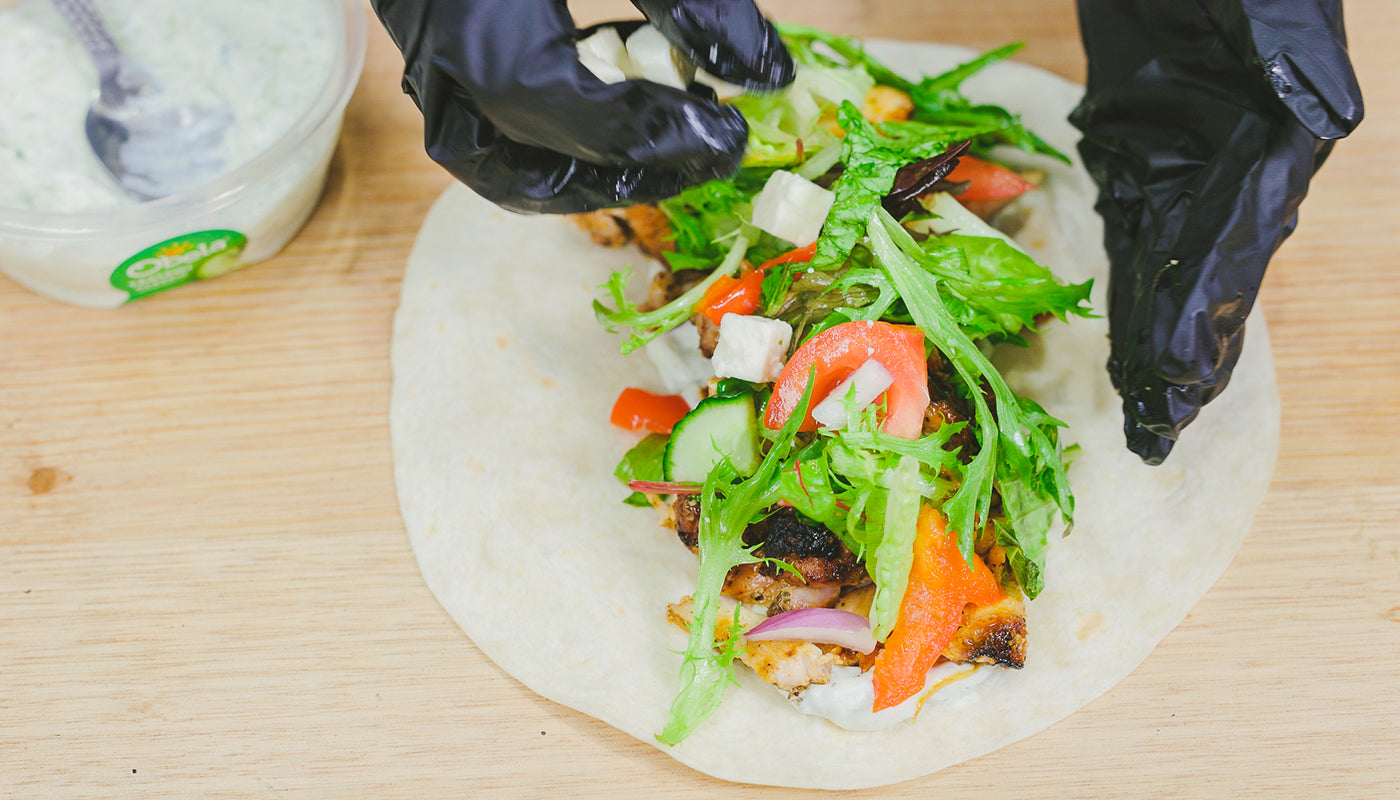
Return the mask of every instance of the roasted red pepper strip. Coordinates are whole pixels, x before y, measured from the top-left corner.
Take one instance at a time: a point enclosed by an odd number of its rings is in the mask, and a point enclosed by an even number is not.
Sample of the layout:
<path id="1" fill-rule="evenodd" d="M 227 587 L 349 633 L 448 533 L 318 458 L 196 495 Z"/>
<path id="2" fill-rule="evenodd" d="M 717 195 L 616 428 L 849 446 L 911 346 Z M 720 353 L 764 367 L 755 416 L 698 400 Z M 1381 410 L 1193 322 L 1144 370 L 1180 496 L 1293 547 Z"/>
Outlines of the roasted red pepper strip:
<path id="1" fill-rule="evenodd" d="M 723 316 L 728 313 L 747 315 L 757 310 L 761 301 L 764 273 L 760 270 L 752 270 L 737 277 L 722 277 L 709 287 L 696 309 L 717 325 L 721 323 Z"/>
<path id="2" fill-rule="evenodd" d="M 610 419 L 613 424 L 629 430 L 646 430 L 658 433 L 670 433 L 675 423 L 687 414 L 690 408 L 685 399 L 678 395 L 659 395 L 637 388 L 628 387 L 621 392 L 612 409 Z"/>
<path id="3" fill-rule="evenodd" d="M 894 706 L 913 696 L 923 688 L 927 673 L 952 640 L 962 622 L 966 605 L 983 606 L 1000 600 L 1004 593 L 986 565 L 974 555 L 973 568 L 969 568 L 959 549 L 957 535 L 947 530 L 947 522 L 939 512 L 926 505 L 921 509 L 914 546 L 914 559 L 896 623 L 871 669 L 875 693 L 874 712 Z"/>
<path id="4" fill-rule="evenodd" d="M 762 271 L 776 265 L 790 263 L 803 263 L 811 261 L 815 254 L 818 242 L 812 242 L 811 244 L 795 249 L 763 263 L 758 269 Z"/>
<path id="5" fill-rule="evenodd" d="M 803 263 L 811 260 L 815 253 L 816 242 L 810 245 L 790 251 L 766 262 L 761 266 L 736 277 L 723 276 L 712 284 L 696 307 L 696 311 L 717 325 L 721 324 L 723 316 L 729 312 L 744 315 L 755 313 L 762 301 L 762 285 L 765 275 L 765 270 L 772 266 L 788 263 Z"/>

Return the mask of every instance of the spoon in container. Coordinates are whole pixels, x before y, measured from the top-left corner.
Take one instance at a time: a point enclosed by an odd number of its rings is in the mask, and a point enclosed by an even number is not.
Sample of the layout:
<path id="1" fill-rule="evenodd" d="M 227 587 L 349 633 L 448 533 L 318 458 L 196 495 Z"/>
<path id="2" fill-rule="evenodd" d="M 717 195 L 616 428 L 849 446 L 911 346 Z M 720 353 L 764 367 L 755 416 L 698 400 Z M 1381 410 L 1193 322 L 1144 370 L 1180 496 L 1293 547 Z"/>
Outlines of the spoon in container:
<path id="1" fill-rule="evenodd" d="M 218 149 L 234 117 L 227 108 L 204 106 L 169 93 L 147 68 L 121 54 L 91 0 L 53 0 L 55 7 L 94 61 L 99 75 L 99 87 L 85 119 L 86 135 L 96 156 L 126 193 L 140 201 L 154 200 L 212 180 L 222 172 L 224 160 Z"/>

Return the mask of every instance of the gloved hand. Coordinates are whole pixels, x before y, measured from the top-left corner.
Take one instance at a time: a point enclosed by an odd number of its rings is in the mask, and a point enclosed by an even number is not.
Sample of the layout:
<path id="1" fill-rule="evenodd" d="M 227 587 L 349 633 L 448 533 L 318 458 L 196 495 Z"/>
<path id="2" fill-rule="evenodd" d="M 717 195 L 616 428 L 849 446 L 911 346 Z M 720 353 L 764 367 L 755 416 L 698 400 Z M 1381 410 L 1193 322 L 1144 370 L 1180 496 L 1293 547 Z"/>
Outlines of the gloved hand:
<path id="1" fill-rule="evenodd" d="M 1225 388 L 1241 350 L 1245 325 L 1271 256 L 1296 225 L 1298 206 L 1336 139 L 1346 136 L 1363 118 L 1360 91 L 1347 54 L 1339 0 L 1077 0 L 1088 65 L 1087 95 L 1070 119 L 1085 134 L 1079 150 L 1100 191 L 1097 207 L 1105 222 L 1105 243 L 1110 259 L 1109 308 L 1111 348 L 1109 371 L 1123 401 L 1127 446 L 1149 464 L 1160 463 L 1197 412 Z"/>
<path id="2" fill-rule="evenodd" d="M 575 48 L 579 35 L 562 0 L 373 0 L 373 7 L 406 59 L 403 86 L 424 113 L 426 152 L 458 179 L 497 205 L 520 212 L 567 213 L 667 197 L 690 185 L 731 174 L 742 161 L 748 128 L 739 111 L 721 107 L 707 97 L 641 80 L 605 84 L 579 63 Z M 644 16 L 699 67 L 716 77 L 747 88 L 774 89 L 791 83 L 795 69 L 776 32 L 749 0 L 633 0 Z"/>

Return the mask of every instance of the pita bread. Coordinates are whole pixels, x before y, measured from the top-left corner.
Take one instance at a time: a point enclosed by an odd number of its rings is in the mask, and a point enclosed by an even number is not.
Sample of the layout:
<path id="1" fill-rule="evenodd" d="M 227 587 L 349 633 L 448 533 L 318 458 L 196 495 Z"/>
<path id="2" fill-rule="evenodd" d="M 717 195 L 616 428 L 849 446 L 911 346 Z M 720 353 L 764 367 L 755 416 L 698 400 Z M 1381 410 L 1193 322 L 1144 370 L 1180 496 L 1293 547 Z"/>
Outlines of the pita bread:
<path id="1" fill-rule="evenodd" d="M 665 607 L 693 590 L 695 559 L 649 511 L 621 504 L 627 490 L 612 475 L 618 460 L 636 438 L 607 424 L 611 403 L 623 386 L 659 387 L 647 360 L 620 356 L 617 339 L 595 323 L 590 303 L 611 271 L 644 261 L 638 253 L 600 249 L 566 219 L 514 216 L 453 185 L 432 207 L 409 259 L 394 327 L 391 429 L 400 506 L 424 579 L 453 619 L 492 660 L 535 692 L 613 725 L 708 775 L 741 782 L 834 789 L 869 787 L 914 778 L 991 751 L 1044 729 L 1106 692 L 1134 669 L 1216 581 L 1234 557 L 1267 490 L 1278 450 L 1279 404 L 1264 318 L 1256 309 L 1246 347 L 1228 392 L 1204 410 L 1162 467 L 1146 467 L 1122 445 L 1120 403 L 1103 368 L 1109 351 L 1104 318 L 1056 324 L 1029 349 L 1008 348 L 996 354 L 1012 385 L 1068 424 L 1062 440 L 1082 446 L 1068 472 L 1078 499 L 1073 533 L 1051 543 L 1044 592 L 1028 605 L 1029 648 L 1024 670 L 990 670 L 932 695 L 914 722 L 882 731 L 852 732 L 795 711 L 780 693 L 754 680 L 730 689 L 720 710 L 678 747 L 656 743 L 673 697 L 685 634 L 667 622 Z M 1064 280 L 1097 279 L 1092 303 L 1103 311 L 1106 267 L 1091 181 L 1081 168 L 1037 161 L 1049 176 L 1026 211 L 1017 239 Z M 1059 149 L 1072 154 L 1077 135 L 1065 120 L 1082 89 L 1024 65 L 1003 62 L 965 84 L 968 95 L 1008 106 Z M 934 74 L 973 55 L 969 51 L 936 45 L 870 42 L 872 52 L 902 74 Z"/>

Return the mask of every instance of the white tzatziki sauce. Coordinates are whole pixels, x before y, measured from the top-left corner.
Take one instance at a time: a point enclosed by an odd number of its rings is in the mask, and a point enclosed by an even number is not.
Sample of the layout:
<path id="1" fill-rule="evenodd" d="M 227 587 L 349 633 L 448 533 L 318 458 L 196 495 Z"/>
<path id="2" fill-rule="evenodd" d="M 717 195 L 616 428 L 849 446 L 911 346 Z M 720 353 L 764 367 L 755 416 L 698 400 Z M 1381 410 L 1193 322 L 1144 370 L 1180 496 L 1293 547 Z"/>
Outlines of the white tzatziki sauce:
<path id="1" fill-rule="evenodd" d="M 944 662 L 930 669 L 923 689 L 900 704 L 877 712 L 873 711 L 875 695 L 872 675 L 855 667 L 833 667 L 827 683 L 810 685 L 803 690 L 797 709 L 802 713 L 824 718 L 842 728 L 855 731 L 870 731 L 886 729 L 914 719 L 924 703 L 937 701 L 956 704 L 971 696 L 966 692 L 980 682 L 988 672 L 973 665 Z"/>
<path id="2" fill-rule="evenodd" d="M 329 78 L 336 46 L 326 4 L 309 0 L 95 0 L 112 36 L 124 54 L 146 66 L 170 92 L 194 101 L 228 108 L 235 119 L 221 144 L 225 172 L 246 163 L 281 138 L 313 104 Z M 77 212 L 133 205 L 138 201 L 123 193 L 93 155 L 84 131 L 84 119 L 97 85 L 97 68 L 48 0 L 28 0 L 7 8 L 0 2 L 0 187 L 0 206 L 36 211 Z"/>

